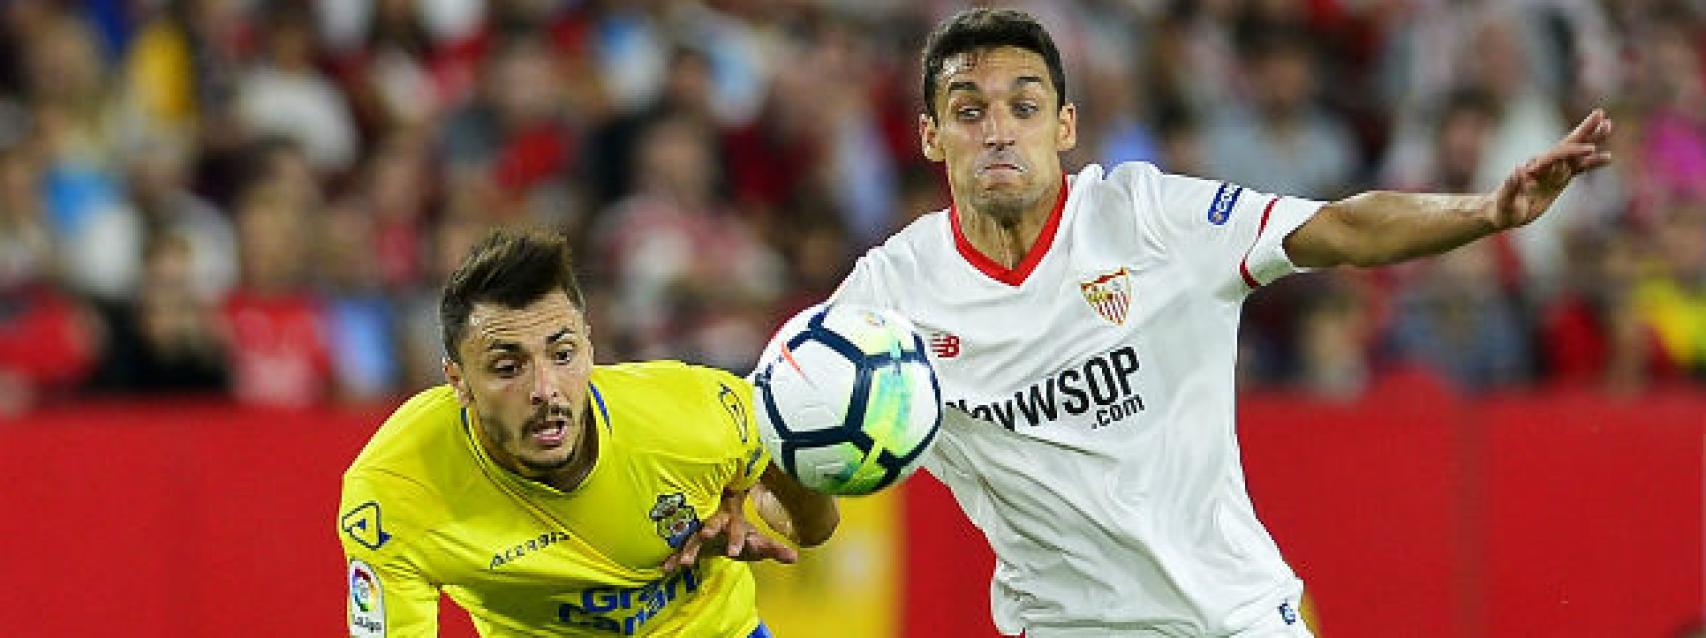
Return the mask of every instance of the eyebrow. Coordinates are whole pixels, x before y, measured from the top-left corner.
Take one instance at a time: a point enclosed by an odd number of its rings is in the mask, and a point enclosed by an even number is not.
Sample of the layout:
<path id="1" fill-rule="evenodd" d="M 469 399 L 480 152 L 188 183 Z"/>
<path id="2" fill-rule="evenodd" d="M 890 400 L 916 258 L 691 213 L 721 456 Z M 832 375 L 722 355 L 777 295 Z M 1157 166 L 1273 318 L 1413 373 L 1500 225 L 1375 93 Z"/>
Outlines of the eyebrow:
<path id="1" fill-rule="evenodd" d="M 971 91 L 976 92 L 980 90 L 975 82 L 967 80 L 960 80 L 958 81 L 950 81 L 946 88 L 946 92 L 952 92 L 959 90 Z"/>
<path id="2" fill-rule="evenodd" d="M 522 352 L 522 347 L 518 342 L 512 341 L 495 341 L 486 347 L 486 352 L 496 351 L 507 353 Z M 553 344 L 566 338 L 573 334 L 573 328 L 565 327 L 546 337 L 544 341 L 547 345 Z"/>
<path id="3" fill-rule="evenodd" d="M 976 82 L 969 80 L 958 80 L 949 82 L 946 88 L 946 92 L 950 93 L 959 90 L 976 92 L 980 92 L 980 88 Z M 1045 84 L 1043 80 L 1040 76 L 1032 75 L 1023 75 L 1014 79 L 1012 87 L 1016 90 L 1027 84 L 1035 84 L 1040 86 Z"/>

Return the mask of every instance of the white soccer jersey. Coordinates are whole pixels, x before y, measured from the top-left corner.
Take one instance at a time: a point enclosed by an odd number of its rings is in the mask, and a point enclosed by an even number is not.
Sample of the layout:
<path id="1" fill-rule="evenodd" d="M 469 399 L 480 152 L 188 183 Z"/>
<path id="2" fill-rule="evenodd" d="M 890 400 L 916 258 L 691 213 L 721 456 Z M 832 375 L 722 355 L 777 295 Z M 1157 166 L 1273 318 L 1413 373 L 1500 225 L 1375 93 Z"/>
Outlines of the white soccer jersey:
<path id="1" fill-rule="evenodd" d="M 1093 164 L 1072 178 L 1032 251 L 1012 270 L 979 254 L 961 235 L 953 209 L 924 216 L 860 259 L 834 299 L 895 309 L 915 322 L 930 344 L 946 401 L 975 417 L 948 418 L 924 466 L 948 485 L 971 520 L 985 533 L 998 558 L 991 588 L 994 619 L 1002 633 L 1032 635 L 1223 635 L 1284 620 L 1293 623 L 1301 584 L 1254 513 L 1245 485 L 1234 427 L 1234 369 L 1241 304 L 1253 289 L 1297 270 L 1282 250 L 1282 239 L 1316 212 L 1322 203 L 1250 192 L 1235 185 L 1161 173 L 1149 164 L 1128 162 L 1107 173 Z"/>

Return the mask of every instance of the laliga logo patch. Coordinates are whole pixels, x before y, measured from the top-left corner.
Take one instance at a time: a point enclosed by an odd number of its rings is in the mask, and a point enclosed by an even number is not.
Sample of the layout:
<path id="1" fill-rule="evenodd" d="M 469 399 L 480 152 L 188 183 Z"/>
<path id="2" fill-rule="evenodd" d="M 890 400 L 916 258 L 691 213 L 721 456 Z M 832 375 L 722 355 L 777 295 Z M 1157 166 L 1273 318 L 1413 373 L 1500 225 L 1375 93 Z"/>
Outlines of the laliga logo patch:
<path id="1" fill-rule="evenodd" d="M 350 600 L 349 615 L 350 634 L 352 638 L 381 638 L 386 635 L 384 605 L 382 583 L 379 577 L 368 564 L 359 560 L 352 560 L 349 565 L 348 578 Z"/>
<path id="2" fill-rule="evenodd" d="M 688 536 L 699 529 L 700 522 L 693 507 L 687 503 L 683 493 L 660 495 L 656 503 L 649 513 L 649 518 L 656 523 L 657 534 L 666 541 L 671 548 L 678 549 L 683 545 Z"/>
<path id="3" fill-rule="evenodd" d="M 1222 181 L 1207 214 L 1207 220 L 1213 225 L 1222 225 L 1227 222 L 1243 190 L 1242 186 L 1233 185 Z"/>
<path id="4" fill-rule="evenodd" d="M 1080 281 L 1081 293 L 1086 301 L 1100 316 L 1116 325 L 1123 325 L 1128 315 L 1132 295 L 1128 268 L 1122 267 L 1116 271 L 1102 274 L 1088 281 Z"/>
<path id="5" fill-rule="evenodd" d="M 381 517 L 379 505 L 374 501 L 368 501 L 343 515 L 340 520 L 341 528 L 353 539 L 370 550 L 379 550 L 392 536 L 381 528 Z"/>

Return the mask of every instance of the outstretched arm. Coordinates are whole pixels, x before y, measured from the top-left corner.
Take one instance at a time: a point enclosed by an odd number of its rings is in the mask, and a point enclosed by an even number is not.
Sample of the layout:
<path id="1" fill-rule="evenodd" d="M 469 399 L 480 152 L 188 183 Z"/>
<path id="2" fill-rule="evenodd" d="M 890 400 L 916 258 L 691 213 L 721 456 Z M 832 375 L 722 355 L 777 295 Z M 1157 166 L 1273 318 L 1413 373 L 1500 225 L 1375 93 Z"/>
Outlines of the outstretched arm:
<path id="1" fill-rule="evenodd" d="M 1495 192 L 1475 195 L 1450 195 L 1371 191 L 1328 204 L 1284 240 L 1286 252 L 1295 265 L 1306 267 L 1322 267 L 1339 265 L 1376 266 L 1442 253 L 1490 234 L 1529 223 L 1543 215 L 1575 176 L 1605 165 L 1612 159 L 1604 146 L 1613 124 L 1602 111 L 1596 109 L 1552 148 L 1516 168 Z"/>
<path id="2" fill-rule="evenodd" d="M 771 527 L 803 547 L 814 547 L 827 541 L 839 524 L 839 509 L 833 497 L 806 488 L 773 463 L 766 470 L 752 493 L 753 504 L 758 513 Z"/>

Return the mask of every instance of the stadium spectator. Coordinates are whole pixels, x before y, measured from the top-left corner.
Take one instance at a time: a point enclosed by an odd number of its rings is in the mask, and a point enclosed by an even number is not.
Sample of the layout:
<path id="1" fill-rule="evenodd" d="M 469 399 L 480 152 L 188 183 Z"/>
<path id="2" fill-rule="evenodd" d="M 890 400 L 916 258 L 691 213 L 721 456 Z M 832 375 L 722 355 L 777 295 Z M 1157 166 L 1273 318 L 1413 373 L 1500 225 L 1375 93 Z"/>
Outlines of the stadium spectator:
<path id="1" fill-rule="evenodd" d="M 383 269 L 376 264 L 381 254 L 375 251 L 376 221 L 359 207 L 345 205 L 329 207 L 312 243 L 311 258 L 318 268 L 318 295 L 323 334 L 341 399 L 352 401 L 372 401 L 390 396 L 398 390 L 397 383 L 400 376 L 395 309 L 382 284 Z"/>
<path id="2" fill-rule="evenodd" d="M 49 281 L 77 307 L 131 309 L 148 290 L 144 251 L 186 239 L 198 298 L 223 306 L 244 261 L 234 225 L 240 201 L 260 184 L 298 212 L 303 235 L 324 238 L 347 219 L 324 213 L 327 202 L 365 214 L 382 296 L 399 314 L 398 336 L 414 333 L 405 307 L 437 283 L 432 245 L 460 230 L 525 219 L 557 224 L 588 254 L 590 294 L 608 296 L 612 321 L 640 307 L 667 308 L 658 343 L 613 329 L 594 336 L 618 360 L 651 354 L 739 359 L 747 340 L 798 301 L 793 287 L 815 290 L 836 269 L 825 255 L 858 252 L 915 213 L 941 205 L 941 174 L 915 157 L 916 43 L 955 3 L 713 2 L 236 1 L 182 0 L 126 4 L 14 0 L 0 12 L 0 147 L 27 157 L 14 195 L 38 211 L 7 242 L 13 261 L 41 260 Z M 1620 392 L 1675 380 L 1674 362 L 1630 294 L 1636 282 L 1682 282 L 1665 259 L 1626 259 L 1662 242 L 1672 210 L 1706 196 L 1706 72 L 1700 7 L 1676 2 L 1612 3 L 1578 0 L 1371 3 L 1229 0 L 1136 3 L 1029 2 L 1066 40 L 1087 141 L 1066 163 L 1151 157 L 1168 172 L 1218 175 L 1300 192 L 1386 188 L 1480 191 L 1499 168 L 1549 142 L 1589 104 L 1609 103 L 1621 129 L 1611 142 L 1621 162 L 1571 186 L 1556 215 L 1492 248 L 1501 289 L 1488 302 L 1514 308 L 1534 384 L 1546 385 L 1614 377 Z M 1332 273 L 1286 282 L 1247 308 L 1244 387 L 1331 385 L 1360 359 L 1377 386 L 1400 327 L 1434 274 L 1410 267 L 1376 274 Z M 732 292 L 612 266 L 609 228 L 644 228 L 616 212 L 678 184 L 630 171 L 657 121 L 693 120 L 695 153 L 710 157 L 701 218 L 738 220 L 742 233 L 685 235 L 695 255 L 755 253 L 762 273 Z M 1364 321 L 1368 332 L 1360 358 L 1301 336 Z M 395 379 L 409 388 L 432 381 L 436 352 L 408 346 Z M 1337 288 L 1368 304 L 1354 322 L 1335 305 L 1302 303 L 1311 294 Z M 303 274 L 302 290 L 337 290 L 326 268 Z M 1578 268 L 1643 274 L 1577 276 Z"/>
<path id="3" fill-rule="evenodd" d="M 120 392 L 214 394 L 226 389 L 228 381 L 226 350 L 211 303 L 198 288 L 194 242 L 189 237 L 169 230 L 156 233 L 145 248 L 140 285 L 132 300 L 116 306 L 108 313 L 106 347 L 93 383 L 100 387 Z"/>
<path id="4" fill-rule="evenodd" d="M 654 123 L 643 135 L 635 158 L 636 192 L 602 215 L 602 225 L 594 234 L 594 249 L 603 268 L 621 286 L 615 288 L 617 319 L 610 325 L 629 348 L 643 356 L 667 352 L 690 353 L 697 360 L 734 369 L 750 365 L 769 334 L 770 307 L 781 295 L 783 262 L 773 248 L 762 243 L 758 232 L 717 200 L 710 133 L 688 118 L 671 118 Z"/>
<path id="5" fill-rule="evenodd" d="M 303 6 L 292 3 L 277 3 L 270 6 L 263 28 L 266 52 L 265 62 L 250 66 L 238 82 L 237 110 L 244 125 L 260 134 L 283 135 L 297 141 L 316 170 L 332 174 L 353 166 L 357 158 L 360 140 L 343 94 L 316 66 L 318 54 L 311 17 Z"/>
<path id="6" fill-rule="evenodd" d="M 312 217 L 292 204 L 288 196 L 263 184 L 251 188 L 236 208 L 242 282 L 224 301 L 220 312 L 228 334 L 232 396 L 239 402 L 290 407 L 310 406 L 333 397 L 333 367 L 328 339 L 321 322 L 322 304 L 305 287 Z"/>
<path id="7" fill-rule="evenodd" d="M 1268 192 L 1287 192 L 1309 197 L 1330 198 L 1346 194 L 1353 182 L 1358 153 L 1346 125 L 1336 116 L 1317 107 L 1314 52 L 1306 34 L 1281 28 L 1249 34 L 1240 45 L 1240 57 L 1248 74 L 1243 97 L 1226 103 L 1214 114 L 1205 133 L 1208 172 Z"/>
<path id="8" fill-rule="evenodd" d="M 49 240 L 49 230 L 34 185 L 40 170 L 26 148 L 15 148 L 0 152 L 0 419 L 19 415 L 44 399 L 70 390 L 89 374 L 99 353 L 100 337 L 95 317 L 77 297 L 60 290 L 56 280 L 55 248 Z"/>
<path id="9" fill-rule="evenodd" d="M 1633 294 L 1640 316 L 1655 329 L 1666 355 L 1679 369 L 1696 378 L 1706 377 L 1706 200 L 1679 203 L 1665 212 L 1661 225 L 1654 230 L 1658 261 L 1647 274 L 1636 283 Z"/>

